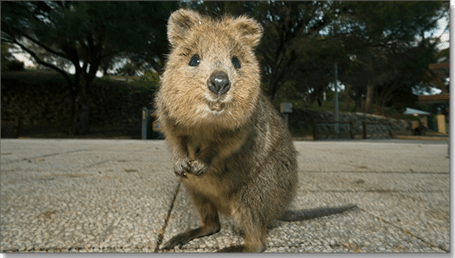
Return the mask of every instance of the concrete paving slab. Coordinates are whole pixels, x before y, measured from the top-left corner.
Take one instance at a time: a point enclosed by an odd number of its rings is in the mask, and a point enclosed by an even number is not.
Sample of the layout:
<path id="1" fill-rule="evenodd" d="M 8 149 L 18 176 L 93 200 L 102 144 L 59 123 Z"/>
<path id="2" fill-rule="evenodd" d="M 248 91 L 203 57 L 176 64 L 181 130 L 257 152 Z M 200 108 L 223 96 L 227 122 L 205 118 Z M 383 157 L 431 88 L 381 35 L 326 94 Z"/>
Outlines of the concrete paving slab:
<path id="1" fill-rule="evenodd" d="M 171 166 L 170 160 L 158 158 L 166 147 L 165 142 L 131 143 L 137 147 L 125 150 L 125 143 L 101 142 L 96 141 L 89 146 L 101 150 L 105 147 L 113 151 L 117 148 L 119 155 L 110 155 L 103 151 L 98 153 L 90 151 L 57 155 L 45 157 L 43 161 L 33 164 L 37 169 L 30 169 L 30 164 L 26 161 L 14 162 L 17 167 L 13 170 L 4 170 L 4 165 L 9 163 L 2 158 L 1 183 L 1 252 L 25 252 L 29 251 L 66 252 L 76 251 L 89 252 L 150 252 L 154 250 L 159 233 L 163 226 L 178 181 L 170 170 Z M 2 153 L 4 148 L 12 152 L 16 150 L 10 146 L 23 144 L 23 148 L 35 148 L 39 145 L 49 153 L 58 152 L 54 148 L 60 144 L 67 146 L 67 142 L 63 141 L 47 145 L 39 141 L 14 142 L 2 140 Z M 106 160 L 110 161 L 88 168 L 83 165 L 94 163 L 98 160 Z M 141 163 L 136 161 L 139 156 Z M 32 151 L 28 155 L 35 155 Z M 128 151 L 134 150 L 133 154 Z"/>
<path id="2" fill-rule="evenodd" d="M 175 194 L 179 179 L 172 172 L 171 156 L 165 141 L 115 140 L 1 140 L 0 201 L 1 238 L 0 247 L 3 252 L 154 252 L 157 243 L 164 242 L 177 233 L 197 227 L 199 219 L 184 189 Z M 449 162 L 446 143 L 392 142 L 357 142 L 295 142 L 299 155 L 300 178 L 298 192 L 290 209 L 308 211 L 317 208 L 355 204 L 359 207 L 340 214 L 297 222 L 275 222 L 268 231 L 266 252 L 342 253 L 365 252 L 422 252 L 429 253 L 450 252 L 450 209 Z M 221 215 L 222 230 L 214 235 L 194 240 L 180 248 L 176 248 L 170 252 L 212 252 L 228 246 L 243 243 L 244 237 L 230 218 Z"/>
<path id="3" fill-rule="evenodd" d="M 448 192 L 434 193 L 424 193 L 394 192 L 390 193 L 384 192 L 343 192 L 339 191 L 329 192 L 312 192 L 301 190 L 289 209 L 296 210 L 303 210 L 322 207 L 339 206 L 347 204 L 356 204 L 362 213 L 369 216 L 373 219 L 383 222 L 383 227 L 391 228 L 398 230 L 419 240 L 435 250 L 450 252 L 450 212 L 449 207 Z M 344 214 L 352 213 L 350 210 Z"/>
<path id="4" fill-rule="evenodd" d="M 361 197 L 362 201 L 361 208 L 370 214 L 411 235 L 443 251 L 450 252 L 450 208 L 448 204 L 449 192 L 442 192 L 440 193 L 403 193 L 381 194 L 367 194 Z M 344 198 L 349 198 L 349 195 L 345 195 Z M 353 195 L 352 200 L 357 199 Z M 357 195 L 358 200 L 361 196 Z"/>
<path id="5" fill-rule="evenodd" d="M 432 172 L 427 173 L 411 172 L 382 173 L 374 172 L 354 172 L 350 173 L 346 172 L 301 172 L 299 175 L 301 188 L 307 191 L 322 191 L 365 192 L 424 192 L 449 191 L 450 176 L 449 172 L 436 173 Z"/>
<path id="6" fill-rule="evenodd" d="M 20 170 L 24 171 L 43 172 L 51 171 L 54 173 L 64 173 L 70 171 L 77 171 L 82 172 L 93 169 L 108 170 L 110 169 L 130 171 L 134 171 L 138 170 L 143 171 L 153 170 L 159 167 L 166 166 L 167 169 L 171 169 L 170 159 L 162 160 L 160 151 L 146 150 L 141 152 L 137 151 L 121 151 L 115 152 L 102 150 L 104 151 L 88 151 L 64 154 L 56 156 L 39 158 L 31 160 L 24 160 L 24 162 L 13 162 L 9 163 L 5 161 L 2 168 L 3 171 L 15 171 Z"/>
<path id="7" fill-rule="evenodd" d="M 2 139 L 1 142 L 6 144 L 0 144 L 1 154 L 1 158 L 3 162 L 14 162 L 26 160 L 31 160 L 58 155 L 83 151 L 91 149 L 95 149 L 99 147 L 99 144 L 89 140 L 46 140 L 32 139 L 22 140 L 10 139 L 6 140 Z M 118 145 L 120 143 L 113 141 L 102 141 L 104 142 L 103 146 L 110 144 Z"/>
<path id="8" fill-rule="evenodd" d="M 441 250 L 430 245 L 416 238 L 406 234 L 401 230 L 391 226 L 360 210 L 353 210 L 348 212 L 301 222 L 283 222 L 277 227 L 269 231 L 269 252 L 337 253 L 344 253 L 348 252 L 355 253 L 374 253 L 397 252 L 442 252 Z"/>
<path id="9" fill-rule="evenodd" d="M 415 143 L 396 143 L 392 141 L 371 141 L 367 142 L 351 141 L 338 142 L 330 141 L 322 142 L 295 142 L 296 149 L 299 153 L 298 160 L 300 169 L 306 171 L 330 171 L 339 172 L 346 171 L 351 172 L 355 171 L 382 172 L 390 171 L 394 172 L 401 171 L 406 172 L 410 171 L 421 172 L 449 172 L 449 160 L 446 158 L 447 154 L 447 143 L 430 144 L 417 142 Z"/>

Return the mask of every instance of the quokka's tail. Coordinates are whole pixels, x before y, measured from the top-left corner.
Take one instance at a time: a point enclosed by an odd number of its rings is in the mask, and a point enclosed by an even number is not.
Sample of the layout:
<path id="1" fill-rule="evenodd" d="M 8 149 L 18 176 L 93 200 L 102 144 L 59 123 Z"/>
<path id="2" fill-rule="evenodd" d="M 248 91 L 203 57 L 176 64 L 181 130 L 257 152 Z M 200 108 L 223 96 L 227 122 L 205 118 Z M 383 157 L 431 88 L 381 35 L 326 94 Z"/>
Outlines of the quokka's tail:
<path id="1" fill-rule="evenodd" d="M 284 221 L 299 221 L 322 217 L 340 213 L 356 208 L 357 208 L 357 205 L 344 205 L 346 206 L 334 207 L 325 207 L 308 210 L 304 210 L 296 211 L 287 210 L 284 215 L 279 218 L 279 220 Z"/>

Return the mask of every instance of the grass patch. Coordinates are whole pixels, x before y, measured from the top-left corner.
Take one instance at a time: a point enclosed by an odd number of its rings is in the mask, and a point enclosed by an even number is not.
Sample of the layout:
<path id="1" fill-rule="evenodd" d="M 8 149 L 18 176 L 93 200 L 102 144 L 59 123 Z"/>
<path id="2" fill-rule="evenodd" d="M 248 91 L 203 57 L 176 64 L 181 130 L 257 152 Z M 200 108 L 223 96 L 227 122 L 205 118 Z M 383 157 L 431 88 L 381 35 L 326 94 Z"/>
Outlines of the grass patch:
<path id="1" fill-rule="evenodd" d="M 321 101 L 321 106 L 319 106 L 319 104 L 317 101 L 313 102 L 310 108 L 309 107 L 310 110 L 319 111 L 335 111 L 335 104 L 333 100 L 331 101 Z M 354 109 L 355 104 L 352 100 L 348 106 L 346 101 L 339 101 L 339 111 L 342 112 L 352 112 L 353 107 Z"/>
<path id="2" fill-rule="evenodd" d="M 19 83 L 26 85 L 42 86 L 43 85 L 58 85 L 62 87 L 68 87 L 68 83 L 63 76 L 59 73 L 54 71 L 44 70 L 26 70 L 22 71 L 1 71 L 1 79 L 9 81 L 14 80 Z M 96 77 L 92 83 L 92 87 L 97 87 L 101 86 L 116 88 L 120 89 L 123 92 L 127 92 L 129 88 L 135 88 L 144 92 L 150 91 L 147 86 L 137 85 L 133 83 L 115 80 L 107 77 Z M 72 81 L 74 81 L 74 75 L 68 74 Z"/>
<path id="3" fill-rule="evenodd" d="M 1 71 L 1 79 L 11 80 L 15 80 L 19 82 L 19 83 L 23 83 L 29 85 L 35 85 L 40 86 L 46 83 L 52 82 L 61 84 L 66 86 L 67 83 L 63 76 L 57 72 L 44 70 L 26 70 L 22 71 Z M 70 76 L 71 80 L 75 76 Z"/>

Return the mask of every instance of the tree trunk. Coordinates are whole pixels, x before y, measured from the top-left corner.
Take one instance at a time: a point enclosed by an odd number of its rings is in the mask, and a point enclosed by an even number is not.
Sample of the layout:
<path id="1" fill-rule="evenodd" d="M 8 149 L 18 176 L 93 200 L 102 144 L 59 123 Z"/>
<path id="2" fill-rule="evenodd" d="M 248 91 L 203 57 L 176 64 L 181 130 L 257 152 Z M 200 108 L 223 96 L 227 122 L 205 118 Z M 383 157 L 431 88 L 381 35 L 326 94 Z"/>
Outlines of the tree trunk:
<path id="1" fill-rule="evenodd" d="M 368 82 L 367 86 L 365 102 L 364 107 L 364 113 L 372 114 L 372 105 L 374 94 L 374 86 L 369 83 Z"/>
<path id="2" fill-rule="evenodd" d="M 355 104 L 353 110 L 352 108 L 352 112 L 360 112 L 362 107 L 362 89 L 359 87 L 358 86 L 355 90 L 355 95 L 353 96 L 354 102 Z"/>
<path id="3" fill-rule="evenodd" d="M 355 104 L 353 110 L 352 108 L 352 112 L 359 112 L 361 109 L 361 98 L 359 97 L 357 97 L 353 100 L 356 102 L 354 102 Z"/>
<path id="4" fill-rule="evenodd" d="M 399 86 L 401 82 L 401 79 L 397 79 L 383 85 L 382 89 L 377 95 L 377 101 L 376 99 L 378 109 L 380 115 L 385 115 L 385 109 L 386 103 L 392 99 L 393 98 L 393 94 L 395 91 Z"/>
<path id="5" fill-rule="evenodd" d="M 89 124 L 90 104 L 89 87 L 89 83 L 86 79 L 84 75 L 76 73 L 76 78 L 75 87 L 76 91 L 73 97 L 72 106 L 73 104 L 72 111 L 72 123 L 69 132 L 70 135 L 81 135 L 89 133 Z"/>
<path id="6" fill-rule="evenodd" d="M 276 93 L 274 85 L 271 84 L 273 83 L 269 83 L 267 90 L 266 92 L 265 90 L 266 95 L 269 99 L 269 100 L 273 101 L 275 93 Z"/>

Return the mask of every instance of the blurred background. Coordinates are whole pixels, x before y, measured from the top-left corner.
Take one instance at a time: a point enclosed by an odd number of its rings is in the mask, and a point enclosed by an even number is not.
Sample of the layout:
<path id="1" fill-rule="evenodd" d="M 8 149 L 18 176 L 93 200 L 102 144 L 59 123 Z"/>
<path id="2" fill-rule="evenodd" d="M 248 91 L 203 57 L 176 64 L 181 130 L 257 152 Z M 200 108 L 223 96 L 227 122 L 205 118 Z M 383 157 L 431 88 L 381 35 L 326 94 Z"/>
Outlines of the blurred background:
<path id="1" fill-rule="evenodd" d="M 190 8 L 215 17 L 228 13 L 235 15 L 245 14 L 259 21 L 265 29 L 257 54 L 262 70 L 263 90 L 286 119 L 293 135 L 298 139 L 341 138 L 362 139 L 381 134 L 385 137 L 395 137 L 416 135 L 447 136 L 449 121 L 449 27 L 450 1 L 389 1 L 385 2 L 355 1 L 305 1 L 289 2 L 273 1 L 217 2 L 195 1 L 153 2 L 1 1 L 1 138 L 75 138 L 142 139 L 159 138 L 159 126 L 153 123 L 153 97 L 159 86 L 159 80 L 170 47 L 166 34 L 167 19 L 171 13 L 181 7 Z"/>

